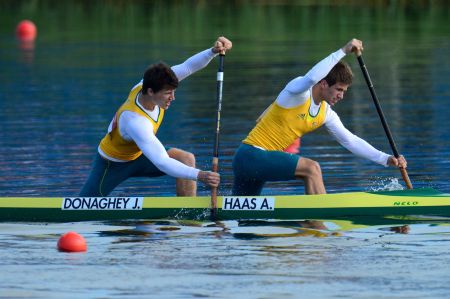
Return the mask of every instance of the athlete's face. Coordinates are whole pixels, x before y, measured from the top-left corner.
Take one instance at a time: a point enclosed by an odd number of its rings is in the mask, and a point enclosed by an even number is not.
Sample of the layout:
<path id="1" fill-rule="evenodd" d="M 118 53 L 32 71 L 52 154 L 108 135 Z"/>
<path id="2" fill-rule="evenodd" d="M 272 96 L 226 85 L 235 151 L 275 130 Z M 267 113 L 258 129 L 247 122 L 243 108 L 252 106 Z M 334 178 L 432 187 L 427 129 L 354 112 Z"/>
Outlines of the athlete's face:
<path id="1" fill-rule="evenodd" d="M 161 108 L 165 109 L 165 110 L 169 108 L 171 102 L 175 100 L 175 89 L 173 88 L 163 88 L 163 89 L 155 93 L 153 93 L 153 102 Z"/>
<path id="2" fill-rule="evenodd" d="M 339 101 L 343 99 L 344 95 L 347 90 L 349 86 L 349 85 L 338 82 L 331 86 L 328 85 L 325 80 L 321 83 L 324 84 L 323 93 L 323 98 L 327 101 L 330 106 L 332 106 L 339 102 Z"/>

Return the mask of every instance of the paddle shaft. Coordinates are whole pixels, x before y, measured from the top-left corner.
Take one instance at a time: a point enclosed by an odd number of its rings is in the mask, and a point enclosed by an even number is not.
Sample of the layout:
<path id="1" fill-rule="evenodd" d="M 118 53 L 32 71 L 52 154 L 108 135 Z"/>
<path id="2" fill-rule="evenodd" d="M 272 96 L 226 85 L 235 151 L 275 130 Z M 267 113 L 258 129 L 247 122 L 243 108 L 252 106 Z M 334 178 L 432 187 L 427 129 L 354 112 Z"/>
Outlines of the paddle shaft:
<path id="1" fill-rule="evenodd" d="M 365 79 L 370 91 L 371 95 L 379 116 L 383 127 L 390 144 L 392 150 L 395 157 L 398 158 L 400 156 L 395 143 L 383 112 L 379 101 L 375 92 L 374 86 L 369 75 L 367 68 L 362 57 L 361 53 L 357 53 L 357 59 L 363 73 Z M 413 189 L 413 187 L 407 172 L 405 168 L 401 167 L 400 170 L 404 181 L 408 189 Z"/>
<path id="2" fill-rule="evenodd" d="M 219 56 L 219 65 L 217 75 L 217 87 L 216 91 L 217 101 L 216 124 L 216 128 L 214 142 L 214 146 L 212 164 L 212 172 L 218 172 L 219 156 L 219 146 L 220 128 L 222 101 L 223 82 L 223 78 L 224 72 L 223 73 L 224 57 L 226 55 L 221 53 Z M 214 220 L 216 219 L 217 203 L 217 187 L 212 187 L 211 192 L 211 219 Z"/>

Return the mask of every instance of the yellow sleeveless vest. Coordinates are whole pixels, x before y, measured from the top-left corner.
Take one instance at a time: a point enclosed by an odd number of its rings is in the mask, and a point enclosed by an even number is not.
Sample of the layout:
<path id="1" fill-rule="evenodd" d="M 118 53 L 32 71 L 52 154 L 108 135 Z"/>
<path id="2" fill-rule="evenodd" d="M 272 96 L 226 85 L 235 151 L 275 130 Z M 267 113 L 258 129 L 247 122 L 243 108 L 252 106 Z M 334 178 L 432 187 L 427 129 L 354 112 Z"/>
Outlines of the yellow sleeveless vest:
<path id="1" fill-rule="evenodd" d="M 318 113 L 314 116 L 310 115 L 309 110 L 311 103 L 311 96 L 305 103 L 295 107 L 289 108 L 283 108 L 275 102 L 270 106 L 265 114 L 243 142 L 243 143 L 263 148 L 267 150 L 273 150 L 282 151 L 288 147 L 294 140 L 318 128 L 324 124 L 326 113 L 326 102 L 322 100 Z"/>
<path id="2" fill-rule="evenodd" d="M 155 109 L 159 109 L 158 119 L 156 121 L 149 116 L 141 107 L 137 105 L 138 95 L 142 88 L 142 84 L 137 84 L 131 91 L 125 103 L 119 108 L 114 117 L 111 131 L 108 132 L 100 142 L 100 148 L 104 153 L 113 158 L 128 161 L 136 160 L 142 153 L 134 141 L 128 141 L 122 138 L 118 127 L 120 115 L 124 111 L 130 111 L 138 114 L 148 119 L 153 124 L 153 132 L 155 135 L 162 122 L 165 110 L 155 105 Z"/>

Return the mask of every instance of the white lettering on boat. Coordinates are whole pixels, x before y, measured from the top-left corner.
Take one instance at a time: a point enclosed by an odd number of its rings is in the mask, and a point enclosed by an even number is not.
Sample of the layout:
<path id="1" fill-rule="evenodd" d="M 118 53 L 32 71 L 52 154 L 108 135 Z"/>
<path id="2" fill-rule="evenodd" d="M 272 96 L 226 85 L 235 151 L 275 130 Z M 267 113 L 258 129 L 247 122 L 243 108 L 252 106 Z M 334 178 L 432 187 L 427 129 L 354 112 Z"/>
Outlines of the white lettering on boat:
<path id="1" fill-rule="evenodd" d="M 265 211 L 273 211 L 275 206 L 275 197 L 224 197 L 223 200 L 222 210 L 244 210 Z"/>
<path id="2" fill-rule="evenodd" d="M 419 202 L 417 201 L 407 201 L 399 202 L 401 201 L 396 201 L 395 203 L 394 201 L 394 206 L 415 206 L 419 204 Z"/>
<path id="3" fill-rule="evenodd" d="M 143 202 L 143 197 L 76 197 L 68 198 L 68 197 L 63 199 L 62 204 L 62 210 L 142 210 Z"/>

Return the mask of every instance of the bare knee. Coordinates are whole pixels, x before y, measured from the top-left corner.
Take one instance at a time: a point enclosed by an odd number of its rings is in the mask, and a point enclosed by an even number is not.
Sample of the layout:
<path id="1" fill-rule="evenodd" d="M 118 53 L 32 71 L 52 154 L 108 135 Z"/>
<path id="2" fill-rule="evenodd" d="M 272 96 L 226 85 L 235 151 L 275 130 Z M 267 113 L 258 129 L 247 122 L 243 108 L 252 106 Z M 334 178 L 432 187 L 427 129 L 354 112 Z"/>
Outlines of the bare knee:
<path id="1" fill-rule="evenodd" d="M 321 168 L 318 162 L 305 158 L 300 158 L 297 165 L 296 172 L 296 177 L 304 180 L 305 184 L 305 194 L 325 194 L 326 192 L 325 187 L 323 183 L 322 174 Z"/>
<path id="2" fill-rule="evenodd" d="M 301 158 L 298 163 L 296 170 L 296 176 L 302 178 L 307 178 L 305 177 L 311 178 L 322 177 L 322 173 L 321 168 L 319 163 L 313 160 L 305 158 Z"/>
<path id="3" fill-rule="evenodd" d="M 177 160 L 186 165 L 194 168 L 196 163 L 194 154 L 191 153 L 183 150 L 173 148 L 168 151 L 169 156 L 172 158 Z"/>
<path id="4" fill-rule="evenodd" d="M 322 176 L 322 173 L 320 165 L 318 162 L 311 160 L 312 162 L 310 166 L 311 176 Z"/>
<path id="5" fill-rule="evenodd" d="M 193 154 L 189 152 L 185 152 L 182 157 L 182 162 L 187 165 L 192 167 L 196 167 L 195 166 L 196 163 L 194 154 Z"/>

